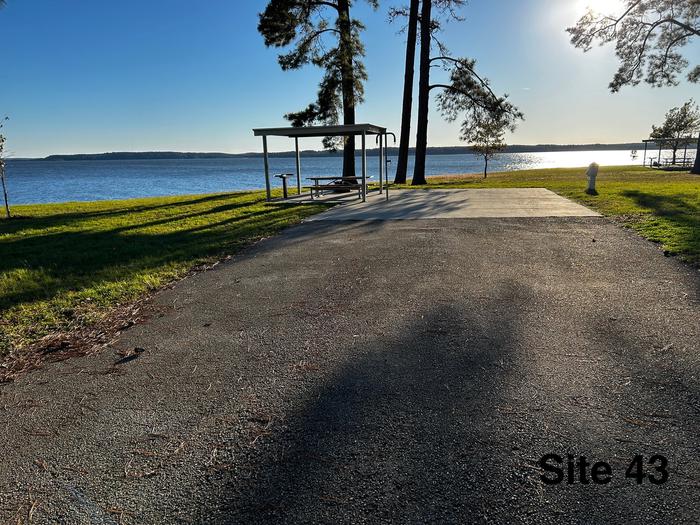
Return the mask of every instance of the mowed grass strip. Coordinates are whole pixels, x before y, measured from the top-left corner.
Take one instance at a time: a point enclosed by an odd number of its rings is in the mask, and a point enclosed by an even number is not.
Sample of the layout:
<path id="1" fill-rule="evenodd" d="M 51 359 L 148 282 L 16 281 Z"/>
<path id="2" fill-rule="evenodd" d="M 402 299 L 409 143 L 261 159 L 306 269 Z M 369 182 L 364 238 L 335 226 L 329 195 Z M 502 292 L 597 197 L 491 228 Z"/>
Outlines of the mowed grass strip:
<path id="1" fill-rule="evenodd" d="M 530 170 L 489 174 L 485 180 L 482 175 L 435 177 L 429 179 L 429 188 L 490 188 L 543 187 L 598 211 L 633 229 L 645 238 L 658 243 L 668 255 L 674 255 L 696 266 L 700 266 L 700 176 L 679 172 L 670 172 L 638 167 L 600 167 L 597 186 L 599 196 L 586 195 L 585 190 L 587 186 L 586 168 L 565 168 Z"/>
<path id="2" fill-rule="evenodd" d="M 49 334 L 89 326 L 105 316 L 113 307 L 132 301 L 184 275 L 195 266 L 212 262 L 260 238 L 274 234 L 310 215 L 327 208 L 322 205 L 289 205 L 265 202 L 263 192 L 238 193 L 79 203 L 69 203 L 13 207 L 13 212 L 21 218 L 0 222 L 0 355 L 26 347 Z"/>

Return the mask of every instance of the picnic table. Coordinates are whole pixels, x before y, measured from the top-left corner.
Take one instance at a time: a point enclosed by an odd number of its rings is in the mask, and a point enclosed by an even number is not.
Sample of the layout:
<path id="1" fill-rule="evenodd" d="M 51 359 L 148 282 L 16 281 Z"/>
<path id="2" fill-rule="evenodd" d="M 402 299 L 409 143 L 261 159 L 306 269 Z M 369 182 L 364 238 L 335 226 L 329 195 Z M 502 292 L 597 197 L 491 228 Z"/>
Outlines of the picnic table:
<path id="1" fill-rule="evenodd" d="M 326 176 L 318 176 L 316 177 L 307 177 L 307 180 L 313 181 L 314 184 L 310 186 L 306 186 L 310 191 L 311 198 L 314 199 L 314 195 L 319 198 L 321 190 L 338 190 L 342 189 L 349 190 L 358 190 L 358 196 L 362 198 L 362 177 Z M 329 184 L 321 184 L 321 181 L 329 181 Z M 367 177 L 367 179 L 371 179 L 373 177 Z"/>

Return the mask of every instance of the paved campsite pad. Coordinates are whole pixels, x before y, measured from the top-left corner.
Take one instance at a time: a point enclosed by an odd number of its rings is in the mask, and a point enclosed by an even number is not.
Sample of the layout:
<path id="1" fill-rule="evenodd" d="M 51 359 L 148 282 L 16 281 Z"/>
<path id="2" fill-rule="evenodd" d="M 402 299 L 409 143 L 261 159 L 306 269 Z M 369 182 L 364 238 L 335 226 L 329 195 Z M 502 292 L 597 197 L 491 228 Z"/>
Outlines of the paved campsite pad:
<path id="1" fill-rule="evenodd" d="M 324 213 L 310 217 L 308 221 L 430 219 L 490 218 L 547 217 L 596 217 L 600 214 L 544 188 L 509 188 L 499 189 L 398 190 L 390 191 L 390 200 L 386 202 L 384 195 L 371 194 L 365 203 L 356 201 L 336 207 Z"/>
<path id="2" fill-rule="evenodd" d="M 96 357 L 72 359 L 0 388 L 0 429 L 4 455 L 0 472 L 0 523 L 33 514 L 33 523 L 539 523 L 698 523 L 700 430 L 699 273 L 663 256 L 655 246 L 601 218 L 373 221 L 371 222 L 319 222 L 298 226 L 252 247 L 234 259 L 158 295 L 153 319 L 126 332 L 115 345 Z M 543 454 L 569 452 L 612 464 L 614 477 L 610 485 L 543 486 L 535 463 Z M 665 486 L 639 485 L 623 475 L 634 454 L 666 454 L 671 478 Z M 138 358 L 118 366 L 115 349 L 145 348 Z"/>

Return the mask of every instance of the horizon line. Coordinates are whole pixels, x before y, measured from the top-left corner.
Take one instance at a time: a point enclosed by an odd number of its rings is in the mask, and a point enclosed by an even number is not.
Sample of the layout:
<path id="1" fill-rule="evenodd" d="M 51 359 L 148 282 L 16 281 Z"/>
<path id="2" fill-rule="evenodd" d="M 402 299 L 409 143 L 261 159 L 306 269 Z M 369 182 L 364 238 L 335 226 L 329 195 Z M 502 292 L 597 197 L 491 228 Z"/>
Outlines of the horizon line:
<path id="1" fill-rule="evenodd" d="M 52 153 L 41 156 L 34 156 L 10 157 L 6 160 L 44 160 L 53 157 L 122 155 L 170 154 L 175 155 L 207 155 L 236 156 L 241 157 L 262 155 L 261 151 L 232 152 L 218 151 L 189 151 L 167 150 L 115 150 L 113 151 L 66 153 Z M 530 144 L 520 143 L 507 145 L 505 149 L 521 147 L 525 148 L 546 147 L 553 147 L 557 148 L 591 146 L 605 147 L 618 146 L 641 145 L 644 138 L 637 141 L 621 142 L 594 142 L 572 143 L 542 143 Z M 339 150 L 309 149 L 302 149 L 299 153 L 310 153 L 335 155 L 343 153 Z M 448 146 L 429 146 L 427 150 L 444 149 L 472 149 L 471 145 L 452 145 Z M 295 150 L 280 150 L 268 152 L 276 155 L 289 153 L 294 154 Z M 378 147 L 368 147 L 367 151 L 378 151 Z M 387 146 L 387 150 L 398 149 L 398 146 Z M 412 146 L 408 149 L 412 151 L 416 148 Z M 692 147 L 688 149 L 696 149 Z"/>

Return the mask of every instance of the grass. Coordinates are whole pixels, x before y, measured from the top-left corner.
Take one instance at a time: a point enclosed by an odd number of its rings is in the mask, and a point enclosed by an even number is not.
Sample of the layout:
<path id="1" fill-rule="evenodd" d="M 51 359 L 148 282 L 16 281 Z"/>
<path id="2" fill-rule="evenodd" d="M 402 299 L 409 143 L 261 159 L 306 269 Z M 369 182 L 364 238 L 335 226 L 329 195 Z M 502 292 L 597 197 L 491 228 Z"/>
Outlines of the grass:
<path id="1" fill-rule="evenodd" d="M 273 234 L 326 207 L 321 205 L 292 206 L 265 202 L 263 192 L 240 193 L 26 206 L 15 206 L 12 211 L 21 218 L 0 222 L 0 355 L 26 347 L 48 334 L 89 326 L 102 318 L 116 305 L 127 303 L 184 275 L 195 266 L 212 262 L 248 243 Z"/>
<path id="2" fill-rule="evenodd" d="M 253 241 L 272 234 L 324 209 L 323 205 L 292 206 L 281 204 L 265 204 L 263 192 L 240 193 L 14 207 L 14 212 L 23 218 L 0 223 L 0 355 L 27 347 L 46 335 L 93 325 L 120 304 L 127 304 L 164 285 L 183 276 L 195 266 L 213 261 Z M 601 168 L 598 196 L 585 195 L 585 169 L 551 169 L 492 174 L 485 180 L 477 176 L 434 178 L 429 187 L 456 188 L 544 187 L 589 206 L 626 224 L 648 239 L 661 243 L 665 251 L 700 266 L 700 177 L 633 167 Z"/>
<path id="3" fill-rule="evenodd" d="M 487 188 L 544 187 L 598 211 L 633 229 L 645 238 L 658 243 L 668 255 L 674 255 L 696 266 L 700 266 L 700 176 L 677 172 L 669 172 L 639 167 L 602 167 L 599 173 L 597 187 L 599 195 L 592 196 L 585 193 L 587 182 L 585 175 L 586 168 L 566 168 L 531 170 L 490 174 L 485 180 L 480 176 L 448 177 L 431 178 L 429 188 Z"/>

